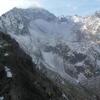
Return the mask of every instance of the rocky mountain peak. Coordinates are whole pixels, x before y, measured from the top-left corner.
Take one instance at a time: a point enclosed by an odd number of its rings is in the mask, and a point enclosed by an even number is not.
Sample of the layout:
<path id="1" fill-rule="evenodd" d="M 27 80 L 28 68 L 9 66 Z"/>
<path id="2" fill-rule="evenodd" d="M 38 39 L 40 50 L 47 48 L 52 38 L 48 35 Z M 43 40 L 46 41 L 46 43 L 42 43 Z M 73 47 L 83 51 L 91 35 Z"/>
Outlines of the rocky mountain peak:
<path id="1" fill-rule="evenodd" d="M 96 11 L 95 13 L 95 17 L 96 16 L 100 18 L 100 11 Z"/>
<path id="2" fill-rule="evenodd" d="M 16 15 L 17 14 L 19 14 L 29 20 L 31 20 L 34 19 L 32 20 L 40 18 L 50 21 L 50 20 L 54 20 L 56 17 L 56 16 L 46 10 L 42 8 L 38 8 L 37 7 L 33 8 L 29 8 L 25 9 L 18 8 L 14 8 L 9 12 L 11 12 Z"/>
<path id="3" fill-rule="evenodd" d="M 57 82 L 60 84 L 68 82 L 75 85 L 84 84 L 82 83 L 86 84 L 90 79 L 94 79 L 93 77 L 97 78 L 100 74 L 100 38 L 99 40 L 100 34 L 99 35 L 100 29 L 100 18 L 95 16 L 89 16 L 85 17 L 75 16 L 63 17 L 59 18 L 45 10 L 40 8 L 36 8 L 22 9 L 15 8 L 0 17 L 0 30 L 7 33 L 8 34 L 19 43 L 20 46 L 28 55 L 32 57 L 32 61 L 38 66 L 35 67 L 52 79 L 54 81 L 57 77 Z M 83 82 L 84 80 L 85 78 L 85 82 Z"/>

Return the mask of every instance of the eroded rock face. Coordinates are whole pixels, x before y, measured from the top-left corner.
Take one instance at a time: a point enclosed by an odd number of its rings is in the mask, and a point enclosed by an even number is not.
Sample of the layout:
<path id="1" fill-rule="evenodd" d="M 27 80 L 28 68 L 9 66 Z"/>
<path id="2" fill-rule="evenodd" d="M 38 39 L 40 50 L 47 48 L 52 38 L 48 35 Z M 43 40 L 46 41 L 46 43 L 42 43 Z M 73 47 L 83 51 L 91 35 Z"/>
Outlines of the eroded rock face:
<path id="1" fill-rule="evenodd" d="M 31 57 L 29 56 L 25 53 L 23 51 L 19 46 L 17 42 L 14 39 L 10 38 L 10 36 L 3 33 L 0 33 L 0 100 L 98 100 L 95 94 L 91 93 L 91 95 L 81 87 L 77 86 L 74 86 L 69 83 L 66 84 L 63 80 L 62 85 L 60 84 L 53 84 L 57 82 L 59 77 L 60 81 L 61 80 L 60 76 L 58 76 L 55 74 L 53 81 L 49 80 L 45 75 L 47 75 L 46 73 L 42 74 L 41 71 L 40 71 L 36 69 L 36 65 L 33 63 L 32 62 Z M 53 74 L 49 71 L 46 71 L 51 75 Z M 44 70 L 47 70 L 45 67 L 44 68 Z M 57 77 L 57 80 L 54 78 Z"/>
<path id="2" fill-rule="evenodd" d="M 4 46 L 7 46 L 7 48 L 1 49 L 0 55 L 2 59 L 0 59 L 3 65 L 3 68 L 7 68 L 9 69 L 6 73 L 6 75 L 10 71 L 13 73 L 7 76 L 11 76 L 10 77 L 14 75 L 16 77 L 14 82 L 16 83 L 17 81 L 22 83 L 18 83 L 19 88 L 24 91 L 23 89 L 24 88 L 19 86 L 19 84 L 23 84 L 26 83 L 31 85 L 33 76 L 35 76 L 32 71 L 36 72 L 35 66 L 41 70 L 41 72 L 47 76 L 60 85 L 60 88 L 62 83 L 64 88 L 65 88 L 68 81 L 75 84 L 73 85 L 78 84 L 80 87 L 79 83 L 83 82 L 83 83 L 84 78 L 86 83 L 90 79 L 94 77 L 99 81 L 98 77 L 100 76 L 100 55 L 99 34 L 99 24 L 100 18 L 94 16 L 83 18 L 76 16 L 69 18 L 61 18 L 61 20 L 56 17 L 52 14 L 42 9 L 33 9 L 35 10 L 29 9 L 17 9 L 15 8 L 7 13 L 0 17 L 0 30 L 8 34 L 16 40 L 19 44 L 19 45 L 16 43 L 12 41 L 13 40 L 8 37 L 9 36 L 1 35 L 1 39 L 6 37 L 7 41 L 9 40 L 11 42 L 8 42 L 14 46 L 9 45 L 4 42 Z M 78 89 L 78 96 L 76 91 L 76 86 L 73 86 L 74 89 L 75 87 L 75 91 L 73 92 L 71 84 L 69 89 L 69 85 L 68 85 L 66 91 L 66 95 L 69 91 L 68 90 L 70 90 L 70 99 L 74 99 L 75 98 L 81 100 L 85 100 L 84 95 L 83 97 L 84 91 L 81 95 L 80 93 L 80 89 Z M 37 64 L 38 66 L 32 64 L 31 59 L 31 58 L 22 51 L 19 47 L 20 46 L 24 51 L 32 57 L 33 62 Z M 22 78 L 26 77 L 25 81 L 21 82 Z M 92 94 L 91 98 L 86 99 L 88 100 L 92 98 L 94 99 Z M 95 83 L 95 80 L 92 80 L 93 84 Z M 2 76 L 4 76 L 5 70 L 2 71 L 4 71 Z M 15 91 L 20 91 L 17 89 L 15 89 Z M 2 48 L 2 45 L 0 45 L 0 48 Z M 19 76 L 23 76 L 20 79 Z M 40 88 L 41 86 L 42 82 L 41 84 L 40 82 Z M 14 96 L 13 98 L 18 98 Z M 23 69 L 25 72 L 22 72 Z M 34 66 L 34 70 L 33 68 L 32 66 Z M 29 76 L 30 74 L 31 72 L 31 76 Z M 87 85 L 90 86 L 91 89 L 91 85 Z M 29 81 L 28 83 L 26 82 Z M 98 86 L 99 88 L 99 83 Z M 10 92 L 13 93 L 15 92 Z"/>
<path id="3" fill-rule="evenodd" d="M 20 46 L 27 54 L 31 56 L 34 63 L 38 64 L 39 68 L 40 69 L 44 72 L 46 70 L 42 69 L 42 65 L 44 66 L 49 70 L 59 74 L 61 77 L 72 83 L 77 84 L 78 78 L 81 72 L 85 77 L 90 78 L 100 75 L 100 52 L 99 39 L 97 39 L 97 37 L 99 38 L 99 22 L 100 18 L 95 16 L 83 17 L 76 16 L 64 17 L 59 18 L 52 14 L 46 10 L 39 8 L 29 9 L 19 9 L 15 8 L 1 16 L 0 19 L 0 30 L 8 34 L 12 37 L 18 42 Z M 48 77 L 51 78 L 51 75 Z M 6 52 L 5 57 L 7 54 Z"/>
<path id="4" fill-rule="evenodd" d="M 11 37 L 2 33 L 0 33 L 0 68 L 0 98 L 4 100 L 65 100 L 57 86 L 56 86 L 48 79 L 42 74 L 38 72 L 35 68 L 36 65 L 32 63 L 32 61 L 30 57 L 25 53 L 23 51 L 19 46 L 17 42 L 14 40 L 10 38 Z"/>

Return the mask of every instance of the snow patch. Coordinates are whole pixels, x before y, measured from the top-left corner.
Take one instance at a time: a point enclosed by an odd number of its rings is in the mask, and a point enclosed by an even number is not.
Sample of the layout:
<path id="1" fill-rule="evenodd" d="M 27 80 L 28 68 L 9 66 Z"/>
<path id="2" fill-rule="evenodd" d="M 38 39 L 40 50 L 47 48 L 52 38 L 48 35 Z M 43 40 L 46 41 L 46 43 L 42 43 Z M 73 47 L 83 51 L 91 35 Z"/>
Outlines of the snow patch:
<path id="1" fill-rule="evenodd" d="M 79 62 L 74 65 L 76 66 L 84 66 L 84 62 Z"/>
<path id="2" fill-rule="evenodd" d="M 2 96 L 0 96 L 0 100 L 4 100 L 4 97 Z"/>
<path id="3" fill-rule="evenodd" d="M 6 65 L 5 68 L 6 74 L 8 78 L 12 78 L 12 74 L 10 68 L 9 69 Z"/>
<path id="4" fill-rule="evenodd" d="M 62 96 L 63 98 L 68 99 L 66 95 L 63 93 Z"/>
<path id="5" fill-rule="evenodd" d="M 4 56 L 8 56 L 10 54 L 6 53 L 5 52 Z"/>
<path id="6" fill-rule="evenodd" d="M 0 48 L 2 48 L 2 45 L 0 45 Z"/>

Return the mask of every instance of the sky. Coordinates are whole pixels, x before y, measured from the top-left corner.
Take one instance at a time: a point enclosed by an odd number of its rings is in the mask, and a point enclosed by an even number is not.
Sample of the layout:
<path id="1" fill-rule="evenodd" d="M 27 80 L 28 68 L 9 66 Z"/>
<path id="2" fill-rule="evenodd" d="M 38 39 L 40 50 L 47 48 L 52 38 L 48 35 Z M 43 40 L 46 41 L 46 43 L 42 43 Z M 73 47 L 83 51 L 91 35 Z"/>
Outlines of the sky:
<path id="1" fill-rule="evenodd" d="M 100 9 L 100 0 L 0 0 L 0 15 L 1 15 L 6 12 L 15 7 L 21 8 L 36 7 L 40 7 L 44 8 L 53 13 L 57 16 L 60 16 L 65 15 L 63 16 L 72 15 L 79 15 L 84 16 L 92 14 L 96 11 L 99 11 Z"/>

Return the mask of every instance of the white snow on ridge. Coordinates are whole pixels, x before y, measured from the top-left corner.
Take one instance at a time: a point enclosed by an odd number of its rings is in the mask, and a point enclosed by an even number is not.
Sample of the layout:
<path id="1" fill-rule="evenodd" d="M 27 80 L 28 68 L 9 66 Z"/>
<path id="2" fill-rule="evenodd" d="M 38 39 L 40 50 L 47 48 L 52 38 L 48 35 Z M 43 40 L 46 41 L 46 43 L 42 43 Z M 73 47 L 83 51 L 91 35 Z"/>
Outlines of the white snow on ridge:
<path id="1" fill-rule="evenodd" d="M 37 62 L 38 57 L 43 57 L 43 60 L 41 60 L 43 64 L 46 64 L 46 67 L 58 73 L 63 77 L 67 79 L 67 80 L 78 81 L 78 80 L 73 79 L 70 75 L 66 74 L 64 67 L 63 57 L 55 53 L 53 53 L 53 51 L 46 52 L 43 48 L 47 46 L 55 47 L 58 44 L 62 44 L 66 45 L 71 49 L 70 53 L 74 52 L 80 53 L 84 55 L 89 55 L 90 58 L 94 60 L 93 57 L 95 57 L 91 54 L 94 52 L 89 53 L 89 48 L 91 51 L 91 48 L 96 49 L 96 51 L 99 51 L 99 47 L 97 47 L 97 43 L 93 40 L 95 40 L 94 37 L 91 37 L 90 34 L 97 30 L 100 25 L 98 22 L 99 18 L 96 18 L 95 16 L 94 20 L 90 17 L 81 17 L 77 16 L 65 18 L 66 21 L 61 21 L 60 19 L 56 18 L 56 20 L 54 20 L 55 18 L 53 15 L 48 12 L 43 11 L 43 12 L 36 10 L 37 11 L 28 10 L 26 11 L 21 9 L 20 12 L 17 8 L 15 12 L 15 10 L 10 11 L 9 13 L 5 14 L 5 16 L 1 17 L 0 24 L 1 29 L 7 31 L 7 33 L 11 35 L 11 37 L 15 39 L 19 44 L 22 49 L 28 54 L 31 56 L 34 62 Z M 75 64 L 81 66 L 85 63 L 82 62 L 80 62 L 78 63 Z M 69 55 L 70 56 L 72 54 L 69 54 Z M 96 26 L 96 27 L 93 26 L 97 25 Z M 16 16 L 15 14 L 16 12 Z"/>

